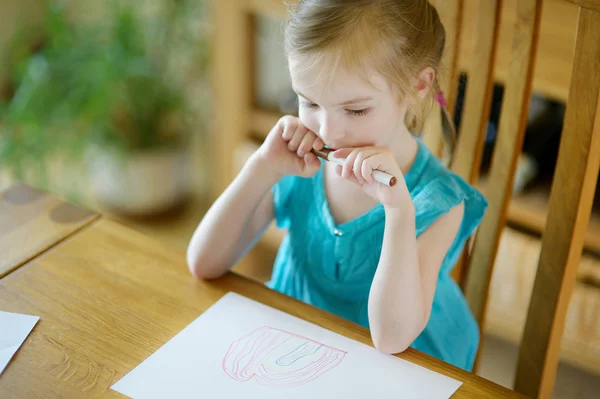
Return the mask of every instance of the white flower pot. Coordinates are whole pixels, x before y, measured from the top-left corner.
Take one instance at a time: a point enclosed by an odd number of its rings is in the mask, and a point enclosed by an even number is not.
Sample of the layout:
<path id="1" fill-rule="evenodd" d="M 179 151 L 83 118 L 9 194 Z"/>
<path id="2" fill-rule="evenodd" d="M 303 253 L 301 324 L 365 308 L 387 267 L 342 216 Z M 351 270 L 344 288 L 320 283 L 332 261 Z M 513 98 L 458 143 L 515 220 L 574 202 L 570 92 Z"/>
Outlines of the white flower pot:
<path id="1" fill-rule="evenodd" d="M 160 149 L 136 152 L 120 157 L 111 152 L 98 150 L 90 157 L 90 175 L 93 187 L 94 195 L 99 202 L 115 211 L 134 216 L 138 216 L 165 212 L 178 205 L 186 198 L 190 191 L 190 180 L 188 176 L 188 155 L 184 148 L 179 149 Z"/>

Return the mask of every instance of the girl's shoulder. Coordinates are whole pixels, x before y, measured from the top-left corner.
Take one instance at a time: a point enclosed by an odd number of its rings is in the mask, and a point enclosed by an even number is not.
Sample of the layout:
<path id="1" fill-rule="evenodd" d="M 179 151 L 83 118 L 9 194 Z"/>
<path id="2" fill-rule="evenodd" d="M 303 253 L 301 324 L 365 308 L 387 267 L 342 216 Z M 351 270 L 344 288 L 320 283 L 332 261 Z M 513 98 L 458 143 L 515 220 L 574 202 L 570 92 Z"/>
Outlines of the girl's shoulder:
<path id="1" fill-rule="evenodd" d="M 443 165 L 441 161 L 426 148 L 425 144 L 419 141 L 420 149 L 415 163 L 417 176 L 406 176 L 413 178 L 412 185 L 409 189 L 414 202 L 417 219 L 421 232 L 431 224 L 440 216 L 448 212 L 460 203 L 464 203 L 463 234 L 470 235 L 480 223 L 489 203 L 479 190 Z"/>

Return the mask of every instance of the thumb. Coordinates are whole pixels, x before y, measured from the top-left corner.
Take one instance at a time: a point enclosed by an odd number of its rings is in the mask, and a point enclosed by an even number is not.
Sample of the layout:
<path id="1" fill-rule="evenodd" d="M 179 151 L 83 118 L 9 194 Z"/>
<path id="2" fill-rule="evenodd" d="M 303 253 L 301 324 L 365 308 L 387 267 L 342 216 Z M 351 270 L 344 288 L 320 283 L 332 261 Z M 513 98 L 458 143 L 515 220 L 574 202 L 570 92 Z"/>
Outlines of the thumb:
<path id="1" fill-rule="evenodd" d="M 352 148 L 342 148 L 344 149 L 339 149 L 337 150 L 332 152 L 331 155 L 335 158 L 345 158 L 351 154 L 353 150 Z"/>
<path id="2" fill-rule="evenodd" d="M 310 174 L 315 173 L 319 170 L 321 166 L 321 162 L 319 160 L 315 155 L 311 153 L 307 153 L 304 157 L 304 171 Z"/>

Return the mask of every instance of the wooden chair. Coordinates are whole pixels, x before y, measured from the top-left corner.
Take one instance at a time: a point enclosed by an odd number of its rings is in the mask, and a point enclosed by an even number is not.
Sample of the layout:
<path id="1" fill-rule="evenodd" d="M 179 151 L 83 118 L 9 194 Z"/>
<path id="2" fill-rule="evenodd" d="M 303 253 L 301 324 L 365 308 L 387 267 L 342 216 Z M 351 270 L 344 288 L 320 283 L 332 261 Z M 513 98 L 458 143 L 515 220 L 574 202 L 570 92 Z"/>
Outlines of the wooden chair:
<path id="1" fill-rule="evenodd" d="M 470 250 L 456 269 L 456 275 L 482 328 L 492 268 L 505 222 L 515 168 L 522 145 L 532 84 L 541 92 L 562 99 L 566 98 L 566 80 L 571 79 L 571 92 L 563 139 L 543 242 L 543 246 L 519 363 L 516 389 L 533 397 L 548 397 L 553 386 L 564 319 L 582 249 L 598 167 L 599 136 L 597 116 L 599 77 L 593 66 L 599 58 L 597 41 L 600 37 L 599 0 L 568 0 L 581 8 L 575 61 L 572 76 L 566 66 L 570 65 L 569 52 L 555 50 L 552 42 L 536 53 L 540 23 L 541 0 L 431 0 L 439 11 L 447 33 L 446 49 L 443 61 L 447 68 L 442 80 L 442 88 L 448 95 L 450 111 L 453 112 L 458 84 L 459 69 L 467 72 L 469 77 L 459 138 L 451 168 L 470 182 L 477 183 L 494 77 L 499 71 L 505 86 L 504 104 L 496 147 L 486 191 L 490 206 Z M 212 196 L 216 198 L 229 183 L 237 170 L 239 148 L 256 145 L 280 117 L 277 111 L 260 109 L 255 101 L 254 34 L 255 15 L 283 18 L 286 9 L 281 0 L 215 0 L 215 122 L 216 130 L 211 153 L 214 157 Z M 515 13 L 512 46 L 499 35 L 501 14 L 509 10 Z M 432 120 L 425 135 L 427 145 L 441 155 L 440 146 L 435 140 L 439 137 L 440 121 Z M 281 239 L 275 234 L 266 234 L 262 241 L 266 247 L 276 249 Z M 535 57 L 545 60 L 541 73 L 533 74 Z M 469 52 L 460 47 L 471 37 L 475 37 L 475 48 Z M 549 16 L 556 22 L 561 20 L 560 5 Z M 555 6 L 565 0 L 545 0 Z M 508 27 L 504 22 L 502 32 Z"/>
<path id="2" fill-rule="evenodd" d="M 553 389 L 559 357 L 561 338 L 570 297 L 575 284 L 577 268 L 580 261 L 600 165 L 600 74 L 598 67 L 600 60 L 600 0 L 568 0 L 580 7 L 571 80 L 561 144 L 549 204 L 546 226 L 543 233 L 541 254 L 520 351 L 514 389 L 531 397 L 550 397 Z M 468 301 L 483 331 L 486 305 L 493 265 L 506 219 L 518 157 L 521 151 L 528 114 L 539 29 L 542 0 L 519 0 L 513 34 L 511 61 L 505 81 L 505 91 L 495 149 L 485 191 L 490 205 L 470 250 L 459 265 L 455 276 L 462 286 Z M 474 57 L 471 64 L 479 67 L 470 69 L 460 132 L 451 168 L 467 180 L 475 184 L 478 178 L 491 99 L 502 0 L 479 1 Z M 450 96 L 456 96 L 457 58 L 464 0 L 453 0 L 438 8 L 450 38 L 446 46 L 456 46 L 448 52 L 449 75 L 454 81 L 448 85 Z"/>

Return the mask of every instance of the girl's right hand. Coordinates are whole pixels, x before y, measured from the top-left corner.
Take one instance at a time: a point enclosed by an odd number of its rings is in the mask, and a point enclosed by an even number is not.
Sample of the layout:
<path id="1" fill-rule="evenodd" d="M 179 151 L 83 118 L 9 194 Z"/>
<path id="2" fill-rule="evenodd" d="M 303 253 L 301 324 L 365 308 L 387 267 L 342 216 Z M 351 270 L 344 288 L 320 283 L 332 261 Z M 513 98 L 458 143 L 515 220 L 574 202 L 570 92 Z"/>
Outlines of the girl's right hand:
<path id="1" fill-rule="evenodd" d="M 295 175 L 305 177 L 311 177 L 315 175 L 320 168 L 321 164 L 319 160 L 311 151 L 312 149 L 321 150 L 324 146 L 323 141 L 301 123 L 297 117 L 291 116 L 283 116 L 271 130 L 267 137 L 257 152 L 258 156 L 265 161 L 276 171 L 282 175 Z"/>

